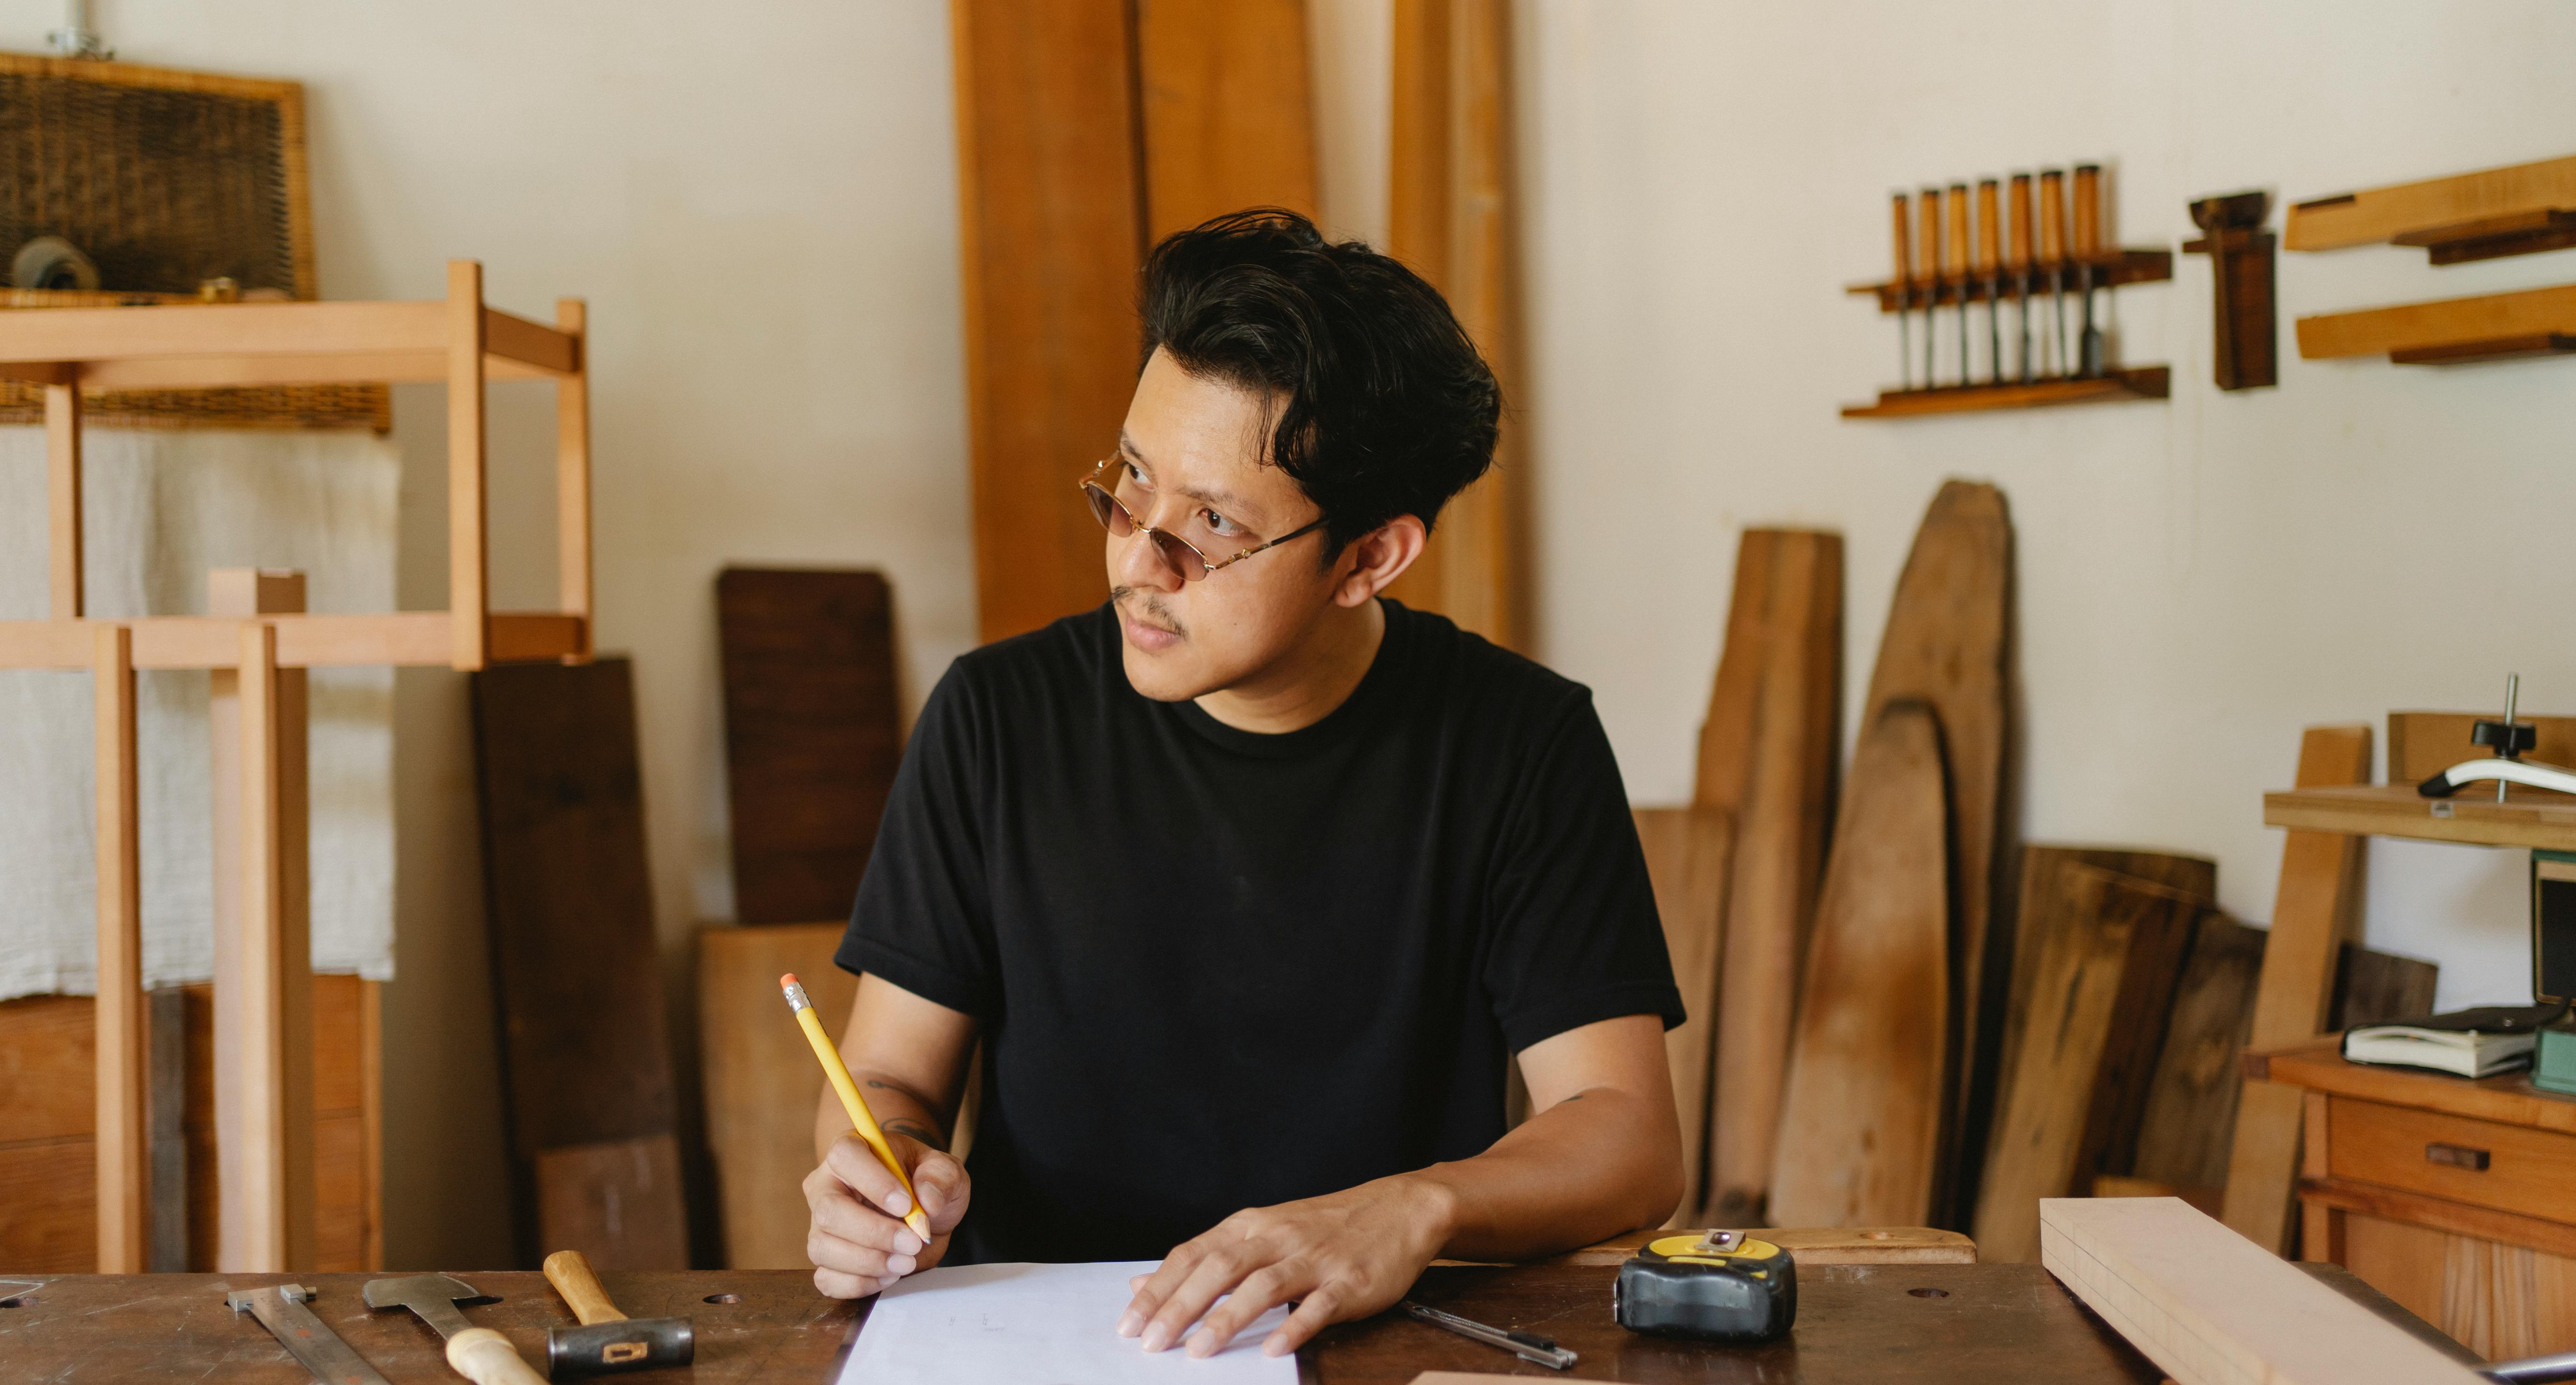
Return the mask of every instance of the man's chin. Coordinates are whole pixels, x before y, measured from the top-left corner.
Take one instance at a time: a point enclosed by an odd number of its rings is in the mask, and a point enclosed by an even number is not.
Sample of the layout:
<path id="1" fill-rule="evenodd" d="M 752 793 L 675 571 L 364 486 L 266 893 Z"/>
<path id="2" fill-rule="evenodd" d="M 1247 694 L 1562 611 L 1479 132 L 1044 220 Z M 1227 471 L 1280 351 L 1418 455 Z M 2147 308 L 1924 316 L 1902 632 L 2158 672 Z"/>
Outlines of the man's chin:
<path id="1" fill-rule="evenodd" d="M 1178 702 L 1192 699 L 1212 690 L 1180 647 L 1160 654 L 1140 650 L 1135 644 L 1122 641 L 1122 664 L 1130 684 L 1142 697 L 1161 702 Z"/>

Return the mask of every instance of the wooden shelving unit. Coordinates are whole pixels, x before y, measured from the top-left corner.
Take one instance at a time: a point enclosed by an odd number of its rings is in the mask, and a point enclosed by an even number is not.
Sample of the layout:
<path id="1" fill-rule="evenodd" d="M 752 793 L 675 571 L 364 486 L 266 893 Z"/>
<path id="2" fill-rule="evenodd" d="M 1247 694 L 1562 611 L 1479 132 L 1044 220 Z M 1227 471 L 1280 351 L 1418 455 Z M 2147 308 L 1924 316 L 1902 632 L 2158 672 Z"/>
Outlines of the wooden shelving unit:
<path id="1" fill-rule="evenodd" d="M 584 304 L 560 299 L 552 326 L 487 307 L 479 263 L 450 261 L 444 301 L 155 304 L 0 311 L 0 379 L 41 389 L 48 445 L 49 618 L 0 622 L 0 667 L 88 671 L 97 694 L 99 967 L 96 1023 L 99 1270 L 141 1271 L 146 1212 L 135 670 L 199 667 L 213 672 L 213 698 L 234 710 L 210 717 L 216 754 L 238 777 L 214 791 L 217 849 L 233 852 L 234 885 L 217 903 L 217 1043 L 232 1055 L 215 1091 L 220 1180 L 218 1269 L 228 1272 L 310 1270 L 316 1246 L 308 920 L 300 870 L 307 866 L 303 675 L 295 670 L 332 665 L 441 665 L 469 671 L 503 660 L 587 659 L 591 652 L 590 462 Z M 305 615 L 301 574 L 229 570 L 209 581 L 209 616 L 95 618 L 83 593 L 82 437 L 85 399 L 100 391 L 187 391 L 375 384 L 431 380 L 448 385 L 449 607 L 443 611 Z M 496 615 L 488 606 L 486 384 L 491 378 L 542 380 L 556 389 L 559 611 Z"/>
<path id="2" fill-rule="evenodd" d="M 2398 837 L 2498 847 L 2576 851 L 2576 797 L 2533 790 L 2512 789 L 2504 803 L 2496 802 L 2490 785 L 2475 785 L 2448 799 L 2422 798 L 2411 784 L 2296 789 L 2266 793 L 2263 818 L 2266 826 L 2327 832 Z"/>
<path id="3" fill-rule="evenodd" d="M 2445 265 L 2576 246 L 2576 156 L 2308 200 L 2288 209 L 2285 248 L 2296 251 L 2316 251 L 2379 243 L 2426 248 L 2432 265 Z"/>
<path id="4" fill-rule="evenodd" d="M 2399 364 L 2452 364 L 2566 353 L 2576 349 L 2576 284 L 2508 293 L 2402 305 L 2300 318 L 2296 325 L 2301 357 L 2319 359 L 2385 354 Z"/>
<path id="5" fill-rule="evenodd" d="M 2063 282 L 2070 297 L 2076 292 L 2080 270 L 2089 265 L 2097 272 L 2095 288 L 2115 288 L 2127 284 L 2166 281 L 2172 278 L 2172 252 L 2161 249 L 2124 249 L 2098 256 L 2069 258 L 2061 264 Z M 1946 307 L 1965 302 L 1986 302 L 1985 284 L 1972 275 L 1965 283 L 1944 279 L 1912 286 L 1911 309 L 1923 309 L 1922 288 L 1929 287 L 1935 291 L 1935 306 Z M 1875 295 L 1881 312 L 1896 312 L 1900 298 L 1908 292 L 1908 285 L 1890 281 L 1848 285 L 1847 295 Z M 2046 299 L 2048 264 L 2034 266 L 2034 302 Z M 2013 294 L 2010 282 L 2005 283 L 2002 296 L 2008 300 Z"/>
<path id="6" fill-rule="evenodd" d="M 2026 385 L 1970 386 L 1882 392 L 1875 404 L 1843 406 L 1841 413 L 1845 418 L 1886 418 L 2168 398 L 2170 368 L 2161 365 L 2130 370 L 2112 370 L 2101 376 L 2040 380 Z"/>

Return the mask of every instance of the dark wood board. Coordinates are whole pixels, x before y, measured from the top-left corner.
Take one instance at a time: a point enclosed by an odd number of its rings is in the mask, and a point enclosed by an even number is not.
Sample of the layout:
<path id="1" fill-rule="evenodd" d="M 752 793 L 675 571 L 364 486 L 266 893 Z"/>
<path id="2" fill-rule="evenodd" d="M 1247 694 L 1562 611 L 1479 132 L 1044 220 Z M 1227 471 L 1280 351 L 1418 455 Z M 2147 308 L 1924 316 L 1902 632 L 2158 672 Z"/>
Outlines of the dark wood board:
<path id="1" fill-rule="evenodd" d="M 1666 1033 L 1668 1063 L 1682 1140 L 1685 1181 L 1675 1225 L 1698 1225 L 1706 1187 L 1706 1141 L 1710 1125 L 1714 1014 L 1733 828 L 1723 811 L 1697 807 L 1635 809 L 1634 814 L 1676 983 L 1685 1004 L 1686 1022 Z"/>
<path id="2" fill-rule="evenodd" d="M 890 588 L 881 574 L 871 571 L 737 569 L 723 569 L 716 582 L 737 922 L 749 924 L 804 923 L 848 917 L 901 755 Z"/>
<path id="3" fill-rule="evenodd" d="M 2023 850 L 2016 964 L 2012 978 L 1994 1120 L 1988 1137 L 1974 1227 L 1983 1256 L 1997 1260 L 2034 1261 L 2039 1253 L 2038 1199 L 2088 1193 L 2096 1174 L 2129 1164 L 2184 957 L 2208 896 L 2088 863 L 2080 850 L 2035 846 Z"/>
<path id="4" fill-rule="evenodd" d="M 1787 1225 L 1839 1227 L 1925 1224 L 1933 1212 L 1954 1043 L 1949 984 L 1950 915 L 1943 752 L 1934 714 L 1923 702 L 1891 702 L 1864 734 L 1846 784 L 1808 958 L 1771 1182 L 1769 1220 Z"/>
<path id="5" fill-rule="evenodd" d="M 624 658 L 605 658 L 589 664 L 500 664 L 472 675 L 487 913 L 505 1091 L 504 1109 L 521 1193 L 514 1203 L 526 1263 L 556 1249 L 581 1249 L 601 1268 L 677 1268 L 636 1262 L 636 1253 L 685 1239 L 686 1213 L 676 1185 L 621 1209 L 622 1234 L 587 1245 L 540 1244 L 538 1228 L 567 1224 L 548 1204 L 588 1196 L 577 1183 L 551 1188 L 540 1175 L 548 1152 L 675 1133 L 676 1105 L 647 863 L 631 666 Z"/>
<path id="6" fill-rule="evenodd" d="M 1694 801 L 1730 813 L 1736 824 L 1716 1027 L 1714 1108 L 1728 1113 L 1710 1135 L 1710 1222 L 1728 1225 L 1763 1224 L 1801 971 L 1822 878 L 1833 811 L 1840 697 L 1843 555 L 1841 536 L 1813 531 L 1747 529 L 1740 540 L 1725 640 L 1700 741 Z"/>
<path id="7" fill-rule="evenodd" d="M 1752 1349 L 1720 1348 L 1628 1334 L 1609 1318 L 1610 1265 L 1430 1269 L 1412 1291 L 1416 1298 L 1485 1322 L 1538 1328 L 1582 1354 L 1573 1370 L 1557 1375 L 1399 1316 L 1330 1327 L 1299 1355 L 1301 1385 L 1406 1385 L 1426 1369 L 1677 1385 L 1919 1385 L 2044 1379 L 2062 1385 L 2152 1385 L 2161 1375 L 2034 1264 L 1802 1266 L 1798 1325 L 1786 1341 Z M 359 1296 L 368 1274 L 28 1276 L 0 1282 L 0 1343 L 13 1377 L 67 1385 L 306 1385 L 309 1378 L 257 1324 L 223 1306 L 226 1291 L 295 1280 L 319 1291 L 312 1310 L 397 1385 L 452 1381 L 435 1334 L 408 1312 L 370 1313 Z M 632 1317 L 688 1316 L 698 1336 L 691 1370 L 648 1374 L 705 1385 L 830 1381 L 869 1304 L 821 1299 L 805 1271 L 609 1272 L 600 1277 L 613 1300 Z M 502 1331 L 526 1359 L 541 1359 L 545 1329 L 570 1324 L 570 1314 L 538 1273 L 462 1271 L 461 1279 L 499 1302 L 462 1309 L 473 1322 Z M 2464 1350 L 2339 1267 L 2306 1264 L 2303 1270 L 2412 1334 L 2467 1360 Z"/>
<path id="8" fill-rule="evenodd" d="M 2004 495 L 1991 485 L 1953 479 L 1944 483 L 1926 510 L 1895 591 L 1864 705 L 1862 726 L 1871 725 L 1881 708 L 1900 698 L 1930 703 L 1939 722 L 1949 785 L 1951 876 L 1955 893 L 1953 1022 L 1959 1027 L 1961 1060 L 1953 1070 L 1950 1129 L 1955 1143 L 1942 1163 L 1954 1182 L 1937 1193 L 1935 1224 L 1960 1225 L 1965 1179 L 1972 1178 L 1983 1147 L 1972 1128 L 2000 1032 L 2006 928 L 1994 925 L 2005 748 L 2010 734 L 2005 671 L 2011 622 L 2013 543 Z"/>

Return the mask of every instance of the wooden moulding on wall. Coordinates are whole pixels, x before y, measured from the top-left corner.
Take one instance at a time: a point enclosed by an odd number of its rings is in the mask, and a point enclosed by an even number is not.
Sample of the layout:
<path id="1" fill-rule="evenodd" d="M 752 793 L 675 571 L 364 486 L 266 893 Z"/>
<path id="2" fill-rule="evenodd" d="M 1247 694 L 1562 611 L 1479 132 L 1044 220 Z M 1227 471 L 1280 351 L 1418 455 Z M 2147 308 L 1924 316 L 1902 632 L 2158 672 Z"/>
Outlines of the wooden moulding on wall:
<path id="1" fill-rule="evenodd" d="M 2576 246 L 2576 155 L 2542 161 L 2304 201 L 2289 208 L 2285 244 L 2293 251 L 2317 251 L 2384 242 L 2429 249 L 2431 264 L 2444 265 Z"/>
<path id="2" fill-rule="evenodd" d="M 2576 284 L 2507 293 L 2402 305 L 2300 318 L 2296 324 L 2301 357 L 2319 359 L 2385 354 L 2398 364 L 2456 364 L 2576 352 Z"/>

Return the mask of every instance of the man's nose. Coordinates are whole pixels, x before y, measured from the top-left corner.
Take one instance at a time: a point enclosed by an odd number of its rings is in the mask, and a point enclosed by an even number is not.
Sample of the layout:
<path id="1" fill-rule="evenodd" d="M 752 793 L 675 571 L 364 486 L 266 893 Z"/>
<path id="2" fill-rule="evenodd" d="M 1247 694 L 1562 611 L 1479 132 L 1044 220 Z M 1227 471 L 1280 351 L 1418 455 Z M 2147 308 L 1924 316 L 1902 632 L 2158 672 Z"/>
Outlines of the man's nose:
<path id="1" fill-rule="evenodd" d="M 1112 571 L 1118 585 L 1175 593 L 1183 584 L 1183 577 L 1163 555 L 1151 534 L 1138 526 L 1126 537 L 1108 536 L 1113 548 Z"/>

